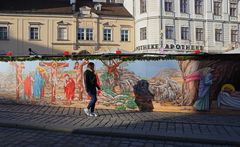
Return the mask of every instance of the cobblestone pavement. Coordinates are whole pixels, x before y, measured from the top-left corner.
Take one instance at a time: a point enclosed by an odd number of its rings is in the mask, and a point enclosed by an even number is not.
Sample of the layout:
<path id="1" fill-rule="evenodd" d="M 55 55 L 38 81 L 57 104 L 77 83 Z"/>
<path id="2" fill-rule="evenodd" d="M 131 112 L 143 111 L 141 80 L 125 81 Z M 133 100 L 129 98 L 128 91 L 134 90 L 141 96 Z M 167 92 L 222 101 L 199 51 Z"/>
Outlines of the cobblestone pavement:
<path id="1" fill-rule="evenodd" d="M 230 145 L 217 145 L 213 144 L 195 143 L 180 142 L 170 141 L 148 140 L 141 139 L 122 138 L 108 137 L 88 135 L 76 134 L 65 133 L 59 132 L 54 132 L 34 130 L 21 129 L 9 128 L 0 128 L 0 146 L 14 146 L 21 147 L 32 146 L 45 147 L 50 146 L 59 147 L 63 146 L 64 147 L 74 147 L 78 146 L 79 147 L 83 146 L 90 147 L 146 147 L 163 147 L 161 146 L 168 147 L 176 146 L 195 147 L 230 147 Z"/>
<path id="2" fill-rule="evenodd" d="M 143 113 L 143 112 L 122 111 L 108 110 L 96 110 L 100 117 L 86 117 L 82 109 L 76 108 L 53 107 L 47 106 L 22 105 L 4 101 L 0 101 L 0 127 L 13 127 L 45 130 L 60 131 L 77 134 L 99 135 L 115 137 L 127 137 L 134 138 L 155 139 L 159 140 L 186 141 L 197 142 L 214 143 L 234 145 L 240 146 L 240 119 L 239 115 L 220 115 L 205 113 L 174 113 L 152 112 Z"/>

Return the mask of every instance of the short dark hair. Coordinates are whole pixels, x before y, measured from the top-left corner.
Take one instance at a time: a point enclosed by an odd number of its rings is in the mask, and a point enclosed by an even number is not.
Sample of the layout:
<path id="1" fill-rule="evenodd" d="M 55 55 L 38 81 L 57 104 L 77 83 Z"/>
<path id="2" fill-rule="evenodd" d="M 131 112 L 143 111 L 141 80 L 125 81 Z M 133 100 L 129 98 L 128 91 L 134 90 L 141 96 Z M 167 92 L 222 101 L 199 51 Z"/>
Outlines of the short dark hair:
<path id="1" fill-rule="evenodd" d="M 93 62 L 89 62 L 87 66 L 89 68 L 93 70 L 94 70 L 94 68 L 95 64 Z"/>

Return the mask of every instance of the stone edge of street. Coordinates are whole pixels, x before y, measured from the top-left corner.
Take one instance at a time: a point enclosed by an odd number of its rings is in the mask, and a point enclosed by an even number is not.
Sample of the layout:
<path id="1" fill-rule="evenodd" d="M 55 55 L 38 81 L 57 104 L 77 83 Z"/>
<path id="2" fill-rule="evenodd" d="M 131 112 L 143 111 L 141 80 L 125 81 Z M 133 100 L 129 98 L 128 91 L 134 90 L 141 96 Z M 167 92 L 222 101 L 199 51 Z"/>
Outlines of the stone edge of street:
<path id="1" fill-rule="evenodd" d="M 42 125 L 26 123 L 18 123 L 10 121 L 1 121 L 0 123 L 0 127 L 14 128 L 25 129 L 39 130 L 43 131 L 60 132 L 76 134 L 95 135 L 102 136 L 117 137 L 132 138 L 137 139 L 158 140 L 179 141 L 184 142 L 201 143 L 225 145 L 227 144 L 230 145 L 235 145 L 240 146 L 240 140 L 236 138 L 230 138 L 232 137 L 226 138 L 221 138 L 221 139 L 208 136 L 209 138 L 208 139 L 200 137 L 194 136 L 192 134 L 186 135 L 184 135 L 168 134 L 164 133 L 160 134 L 158 133 L 154 134 L 153 132 L 149 133 L 139 132 L 135 132 L 116 130 L 110 130 L 100 128 L 88 129 L 75 129 L 73 130 L 69 128 L 61 128 L 54 126 L 46 125 Z"/>

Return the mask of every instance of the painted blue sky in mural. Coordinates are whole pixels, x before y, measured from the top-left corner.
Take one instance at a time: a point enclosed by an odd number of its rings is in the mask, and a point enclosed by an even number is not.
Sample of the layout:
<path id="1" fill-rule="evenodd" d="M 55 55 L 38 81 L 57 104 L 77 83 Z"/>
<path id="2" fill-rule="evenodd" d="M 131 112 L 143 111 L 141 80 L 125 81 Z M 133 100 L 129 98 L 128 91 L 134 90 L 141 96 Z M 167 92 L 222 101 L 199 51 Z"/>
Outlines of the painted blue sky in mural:
<path id="1" fill-rule="evenodd" d="M 126 62 L 121 65 L 123 66 L 130 71 L 134 72 L 137 75 L 143 78 L 150 78 L 156 76 L 156 75 L 161 69 L 172 68 L 179 70 L 179 66 L 177 61 L 175 60 L 161 60 L 157 61 L 142 61 Z M 25 68 L 23 72 L 23 74 L 26 74 L 30 72 L 34 72 L 36 70 L 36 66 L 38 66 L 40 61 L 28 61 L 23 63 L 25 63 Z M 0 73 L 4 73 L 15 72 L 14 68 L 6 62 L 0 62 Z M 76 61 L 71 61 L 69 60 L 65 62 L 67 62 L 69 63 L 69 67 L 65 68 L 63 68 L 60 70 L 67 71 L 73 70 L 75 62 Z M 103 65 L 101 61 L 95 60 L 91 62 L 94 62 L 96 66 L 96 69 L 99 70 Z"/>
<path id="2" fill-rule="evenodd" d="M 162 69 L 173 68 L 179 70 L 180 70 L 179 66 L 177 62 L 178 61 L 172 60 L 161 60 L 157 61 L 137 61 L 128 63 L 127 69 L 130 71 L 134 72 L 137 75 L 141 77 L 151 78 L 152 77 L 156 76 L 157 73 Z"/>

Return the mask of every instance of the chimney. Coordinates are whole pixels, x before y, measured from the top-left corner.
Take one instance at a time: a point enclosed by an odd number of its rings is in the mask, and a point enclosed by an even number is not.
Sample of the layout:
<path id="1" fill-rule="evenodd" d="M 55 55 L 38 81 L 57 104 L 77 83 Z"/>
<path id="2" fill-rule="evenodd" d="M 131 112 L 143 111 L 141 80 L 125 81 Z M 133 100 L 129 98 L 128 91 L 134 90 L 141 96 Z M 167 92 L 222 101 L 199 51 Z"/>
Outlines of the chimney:
<path id="1" fill-rule="evenodd" d="M 94 5 L 94 9 L 98 11 L 101 11 L 102 7 L 102 4 L 98 3 Z"/>
<path id="2" fill-rule="evenodd" d="M 76 0 L 70 0 L 70 4 L 72 7 L 72 11 L 75 12 L 76 8 Z"/>

